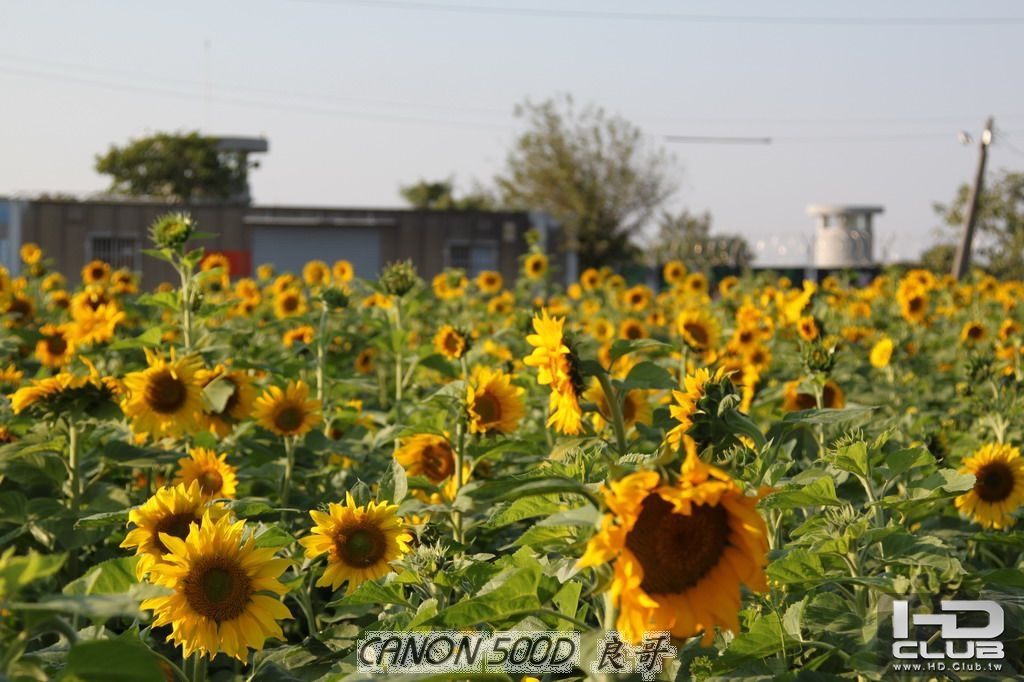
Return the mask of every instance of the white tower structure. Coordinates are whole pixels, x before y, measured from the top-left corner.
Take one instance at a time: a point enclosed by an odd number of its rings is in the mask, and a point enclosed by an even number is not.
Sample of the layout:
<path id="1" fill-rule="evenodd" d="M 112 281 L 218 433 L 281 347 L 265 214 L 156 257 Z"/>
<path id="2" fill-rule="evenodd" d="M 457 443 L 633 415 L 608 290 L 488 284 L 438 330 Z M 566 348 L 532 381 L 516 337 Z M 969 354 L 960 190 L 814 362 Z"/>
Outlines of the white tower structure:
<path id="1" fill-rule="evenodd" d="M 813 267 L 817 269 L 831 269 L 863 267 L 873 265 L 873 238 L 872 219 L 873 215 L 884 212 L 884 208 L 880 206 L 846 205 L 808 205 L 807 214 L 817 217 L 817 227 L 815 237 Z"/>

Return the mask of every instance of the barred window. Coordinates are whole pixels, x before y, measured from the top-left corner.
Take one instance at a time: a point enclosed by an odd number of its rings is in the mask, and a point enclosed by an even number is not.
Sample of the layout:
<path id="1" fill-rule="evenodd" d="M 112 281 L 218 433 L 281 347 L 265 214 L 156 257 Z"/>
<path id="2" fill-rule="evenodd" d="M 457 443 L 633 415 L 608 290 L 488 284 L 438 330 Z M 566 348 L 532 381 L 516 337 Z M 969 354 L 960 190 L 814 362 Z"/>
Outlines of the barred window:
<path id="1" fill-rule="evenodd" d="M 489 243 L 481 244 L 459 243 L 449 243 L 447 251 L 447 266 L 451 268 L 458 268 L 464 270 L 468 276 L 473 277 L 485 270 L 497 270 L 498 264 L 498 250 L 497 245 Z"/>
<path id="2" fill-rule="evenodd" d="M 140 270 L 139 261 L 140 251 L 138 239 L 133 237 L 93 236 L 90 240 L 90 246 L 89 255 L 92 260 L 100 260 L 105 262 L 115 269 L 123 268 L 133 271 Z"/>

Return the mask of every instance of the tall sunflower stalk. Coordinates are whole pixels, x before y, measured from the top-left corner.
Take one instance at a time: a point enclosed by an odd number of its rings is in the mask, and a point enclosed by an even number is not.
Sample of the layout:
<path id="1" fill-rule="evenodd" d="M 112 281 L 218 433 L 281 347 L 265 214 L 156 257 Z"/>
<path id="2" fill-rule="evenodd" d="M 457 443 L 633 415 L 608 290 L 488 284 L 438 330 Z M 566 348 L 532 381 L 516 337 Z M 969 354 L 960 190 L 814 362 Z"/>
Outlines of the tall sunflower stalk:
<path id="1" fill-rule="evenodd" d="M 193 330 L 192 307 L 194 295 L 194 278 L 195 268 L 204 255 L 203 248 L 186 251 L 186 244 L 191 237 L 197 236 L 195 221 L 186 213 L 170 213 L 162 216 L 156 220 L 150 229 L 150 237 L 158 249 L 146 252 L 172 265 L 179 275 L 181 283 L 180 293 L 182 339 L 186 353 L 191 351 L 193 346 Z"/>

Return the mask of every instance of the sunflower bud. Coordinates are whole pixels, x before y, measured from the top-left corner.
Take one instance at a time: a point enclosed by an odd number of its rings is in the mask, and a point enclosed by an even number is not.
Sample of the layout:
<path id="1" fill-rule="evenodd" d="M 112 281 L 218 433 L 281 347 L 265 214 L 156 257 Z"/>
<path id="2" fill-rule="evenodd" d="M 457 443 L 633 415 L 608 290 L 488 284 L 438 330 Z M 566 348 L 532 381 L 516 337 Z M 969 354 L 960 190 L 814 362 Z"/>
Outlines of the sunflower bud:
<path id="1" fill-rule="evenodd" d="M 343 309 L 348 307 L 349 303 L 349 296 L 341 289 L 334 287 L 327 287 L 322 293 L 322 299 L 329 309 Z"/>
<path id="2" fill-rule="evenodd" d="M 804 351 L 804 363 L 808 370 L 812 372 L 821 372 L 826 374 L 830 372 L 834 365 L 835 359 L 836 346 L 817 340 L 807 345 Z"/>
<path id="3" fill-rule="evenodd" d="M 388 293 L 399 297 L 403 296 L 415 286 L 419 280 L 414 266 L 410 260 L 388 263 L 382 272 L 379 281 L 384 290 Z"/>
<path id="4" fill-rule="evenodd" d="M 183 213 L 169 213 L 157 218 L 150 229 L 150 236 L 157 248 L 165 248 L 180 252 L 185 244 L 195 231 L 196 225 L 190 215 Z"/>

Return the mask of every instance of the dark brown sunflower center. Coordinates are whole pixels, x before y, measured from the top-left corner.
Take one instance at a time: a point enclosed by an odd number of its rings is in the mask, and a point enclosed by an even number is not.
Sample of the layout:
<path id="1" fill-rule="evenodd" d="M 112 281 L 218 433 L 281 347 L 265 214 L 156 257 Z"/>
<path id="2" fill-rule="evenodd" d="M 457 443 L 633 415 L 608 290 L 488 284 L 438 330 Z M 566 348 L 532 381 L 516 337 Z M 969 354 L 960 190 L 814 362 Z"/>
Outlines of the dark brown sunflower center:
<path id="1" fill-rule="evenodd" d="M 288 295 L 283 298 L 281 304 L 282 310 L 289 313 L 296 311 L 299 306 L 299 301 L 297 297 L 293 295 Z"/>
<path id="2" fill-rule="evenodd" d="M 165 369 L 155 374 L 148 383 L 145 394 L 145 399 L 148 406 L 154 411 L 161 414 L 174 414 L 185 404 L 187 397 L 187 391 L 184 382 Z"/>
<path id="3" fill-rule="evenodd" d="M 968 338 L 973 340 L 977 340 L 981 338 L 984 334 L 984 328 L 979 325 L 971 325 L 968 329 L 967 334 Z"/>
<path id="4" fill-rule="evenodd" d="M 709 335 L 707 330 L 703 325 L 696 323 L 684 323 L 684 328 L 694 346 L 698 347 L 698 348 L 707 346 L 709 342 Z"/>
<path id="5" fill-rule="evenodd" d="M 298 430 L 301 426 L 304 420 L 305 414 L 303 410 L 299 405 L 291 404 L 286 404 L 279 408 L 274 417 L 274 424 L 277 429 L 283 432 L 292 432 Z"/>
<path id="6" fill-rule="evenodd" d="M 67 341 L 61 336 L 48 336 L 45 340 L 47 351 L 52 355 L 59 356 L 64 354 L 68 346 Z"/>
<path id="7" fill-rule="evenodd" d="M 90 269 L 90 279 L 94 281 L 102 279 L 106 277 L 106 269 L 102 267 L 96 266 Z"/>
<path id="8" fill-rule="evenodd" d="M 643 501 L 641 511 L 632 530 L 627 535 L 625 545 L 637 558 L 643 570 L 642 589 L 649 594 L 679 594 L 695 585 L 719 563 L 729 538 L 728 513 L 722 506 L 694 505 L 690 516 L 672 513 L 672 505 L 656 494 L 649 494 Z"/>
<path id="9" fill-rule="evenodd" d="M 432 483 L 439 483 L 450 476 L 454 470 L 454 459 L 451 449 L 446 445 L 428 445 L 422 451 L 422 471 Z"/>
<path id="10" fill-rule="evenodd" d="M 635 324 L 630 324 L 625 327 L 624 334 L 625 338 L 630 340 L 634 340 L 638 339 L 642 337 L 643 331 L 639 325 Z"/>
<path id="11" fill-rule="evenodd" d="M 754 340 L 754 334 L 752 330 L 741 330 L 738 335 L 738 340 L 741 344 L 746 345 L 752 343 Z"/>
<path id="12" fill-rule="evenodd" d="M 990 503 L 1001 502 L 1010 496 L 1014 488 L 1014 477 L 1013 472 L 1004 462 L 991 462 L 982 466 L 976 474 L 976 482 L 974 486 L 974 492 L 984 501 Z"/>
<path id="13" fill-rule="evenodd" d="M 225 377 L 224 380 L 229 383 L 230 383 L 233 388 L 232 392 L 225 403 L 224 408 L 220 414 L 230 414 L 234 408 L 240 403 L 239 387 L 235 382 L 229 378 Z"/>
<path id="14" fill-rule="evenodd" d="M 823 406 L 829 408 L 835 408 L 839 406 L 839 396 L 835 387 L 830 384 L 826 384 L 823 389 L 822 398 Z"/>
<path id="15" fill-rule="evenodd" d="M 474 409 L 483 424 L 492 424 L 500 421 L 502 414 L 502 407 L 498 398 L 490 393 L 485 391 L 482 395 L 477 395 L 474 399 Z"/>
<path id="16" fill-rule="evenodd" d="M 218 471 L 212 470 L 205 470 L 199 475 L 197 479 L 204 495 L 212 495 L 220 492 L 223 486 L 223 477 Z"/>
<path id="17" fill-rule="evenodd" d="M 168 553 L 168 549 L 159 538 L 159 533 L 164 533 L 180 539 L 186 539 L 192 522 L 199 523 L 193 514 L 188 512 L 183 512 L 169 515 L 159 520 L 156 524 L 154 530 L 154 535 L 156 539 L 156 544 L 162 553 Z"/>
<path id="18" fill-rule="evenodd" d="M 381 530 L 373 525 L 360 525 L 360 526 L 342 531 L 336 538 L 336 548 L 340 559 L 348 566 L 358 568 L 365 568 L 375 564 L 385 556 L 386 546 L 386 538 Z"/>
<path id="19" fill-rule="evenodd" d="M 233 560 L 223 557 L 215 557 L 197 563 L 183 580 L 185 598 L 189 606 L 197 613 L 219 623 L 236 618 L 245 611 L 253 592 L 250 579 L 243 567 Z"/>
<path id="20" fill-rule="evenodd" d="M 445 335 L 443 342 L 443 347 L 449 354 L 456 355 L 461 352 L 461 339 L 457 334 L 449 333 Z"/>
<path id="21" fill-rule="evenodd" d="M 626 423 L 630 423 L 635 420 L 637 409 L 637 405 L 636 401 L 637 399 L 632 392 L 627 394 L 623 403 L 623 418 Z"/>
<path id="22" fill-rule="evenodd" d="M 15 297 L 10 302 L 7 309 L 8 313 L 22 317 L 28 317 L 32 311 L 31 303 L 26 299 L 19 297 Z"/>
<path id="23" fill-rule="evenodd" d="M 924 305 L 924 298 L 917 296 L 910 298 L 908 305 L 908 309 L 913 313 L 918 313 L 923 309 Z"/>

